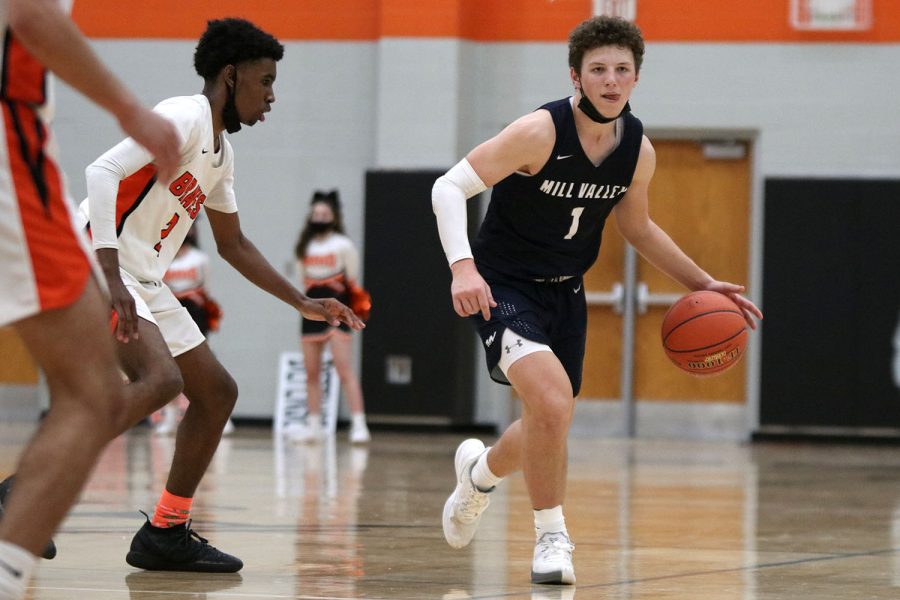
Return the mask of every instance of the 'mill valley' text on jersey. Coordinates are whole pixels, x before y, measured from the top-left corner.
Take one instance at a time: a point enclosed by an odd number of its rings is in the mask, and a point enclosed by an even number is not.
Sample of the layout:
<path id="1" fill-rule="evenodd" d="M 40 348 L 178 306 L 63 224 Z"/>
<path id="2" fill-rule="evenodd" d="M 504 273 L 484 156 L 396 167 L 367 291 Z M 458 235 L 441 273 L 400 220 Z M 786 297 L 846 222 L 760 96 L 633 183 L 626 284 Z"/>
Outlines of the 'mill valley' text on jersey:
<path id="1" fill-rule="evenodd" d="M 546 165 L 535 175 L 515 173 L 495 184 L 486 215 L 473 246 L 473 253 L 480 272 L 524 279 L 546 279 L 563 276 L 580 276 L 594 263 L 598 255 L 604 224 L 613 207 L 624 195 L 631 183 L 642 143 L 643 127 L 639 119 L 627 111 L 616 125 L 624 129 L 618 144 L 599 166 L 594 166 L 583 150 L 577 134 L 570 97 L 546 104 L 540 108 L 550 112 L 556 131 L 556 142 Z"/>

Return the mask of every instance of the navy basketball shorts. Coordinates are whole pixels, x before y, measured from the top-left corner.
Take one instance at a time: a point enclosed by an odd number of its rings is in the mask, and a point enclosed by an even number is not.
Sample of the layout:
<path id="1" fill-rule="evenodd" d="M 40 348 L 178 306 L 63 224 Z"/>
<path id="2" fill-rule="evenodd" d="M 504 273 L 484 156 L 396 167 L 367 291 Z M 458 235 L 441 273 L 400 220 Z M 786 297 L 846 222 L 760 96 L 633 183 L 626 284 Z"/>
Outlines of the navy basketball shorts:
<path id="1" fill-rule="evenodd" d="M 351 331 L 350 327 L 342 322 L 338 327 L 333 327 L 326 322 L 302 318 L 301 327 L 301 337 L 306 340 L 311 341 L 322 341 L 326 340 L 336 333 L 341 332 L 349 335 Z M 326 298 L 334 298 L 348 306 L 349 304 L 349 296 L 346 291 L 341 292 L 337 292 L 332 288 L 328 286 L 315 286 L 309 288 L 306 293 L 308 297 L 317 299 Z"/>
<path id="2" fill-rule="evenodd" d="M 468 317 L 476 328 L 484 347 L 487 367 L 492 379 L 499 383 L 511 385 L 499 365 L 504 348 L 501 341 L 507 329 L 528 340 L 547 345 L 562 364 L 570 380 L 574 395 L 578 395 L 581 386 L 587 327 L 587 311 L 582 277 L 574 277 L 562 282 L 542 282 L 515 280 L 487 280 L 497 307 L 491 309 L 491 318 L 486 322 L 480 313 Z"/>

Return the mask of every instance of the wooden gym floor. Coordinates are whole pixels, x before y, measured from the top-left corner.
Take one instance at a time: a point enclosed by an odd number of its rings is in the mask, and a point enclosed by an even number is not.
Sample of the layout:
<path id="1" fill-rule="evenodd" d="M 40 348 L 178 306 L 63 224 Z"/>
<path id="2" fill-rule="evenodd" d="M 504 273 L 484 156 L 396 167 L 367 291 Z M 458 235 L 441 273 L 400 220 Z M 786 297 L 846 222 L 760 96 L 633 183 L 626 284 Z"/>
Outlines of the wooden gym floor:
<path id="1" fill-rule="evenodd" d="M 900 452 L 890 447 L 841 446 L 601 439 L 572 439 L 566 519 L 575 544 L 576 587 L 533 586 L 528 582 L 533 540 L 530 508 L 521 476 L 512 477 L 498 489 L 470 548 L 454 551 L 443 542 L 440 523 L 442 504 L 454 485 L 453 453 L 462 436 L 376 432 L 369 448 L 350 447 L 342 431 L 335 442 L 314 446 L 277 445 L 267 430 L 240 429 L 221 446 L 195 502 L 195 529 L 220 548 L 243 558 L 245 570 L 233 576 L 139 572 L 123 562 L 131 537 L 143 520 L 137 509 L 151 510 L 163 483 L 174 440 L 155 437 L 143 428 L 131 432 L 110 445 L 80 501 L 55 538 L 60 555 L 41 564 L 30 592 L 31 600 L 89 599 L 94 600 L 283 599 L 293 598 L 462 599 L 759 600 L 897 599 L 900 594 Z M 0 426 L 0 476 L 9 472 L 31 426 Z"/>

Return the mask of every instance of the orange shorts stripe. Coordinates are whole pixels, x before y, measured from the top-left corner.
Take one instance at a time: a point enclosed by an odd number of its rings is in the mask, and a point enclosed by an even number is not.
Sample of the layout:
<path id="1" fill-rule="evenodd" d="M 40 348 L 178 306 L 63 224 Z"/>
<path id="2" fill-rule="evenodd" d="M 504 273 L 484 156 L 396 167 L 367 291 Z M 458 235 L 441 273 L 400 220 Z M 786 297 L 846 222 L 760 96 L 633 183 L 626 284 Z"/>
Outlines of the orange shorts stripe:
<path id="1" fill-rule="evenodd" d="M 73 228 L 69 211 L 64 199 L 61 175 L 54 161 L 43 150 L 49 132 L 31 106 L 4 101 L 3 109 L 9 165 L 36 284 L 40 311 L 69 306 L 80 296 L 91 273 L 90 264 Z"/>

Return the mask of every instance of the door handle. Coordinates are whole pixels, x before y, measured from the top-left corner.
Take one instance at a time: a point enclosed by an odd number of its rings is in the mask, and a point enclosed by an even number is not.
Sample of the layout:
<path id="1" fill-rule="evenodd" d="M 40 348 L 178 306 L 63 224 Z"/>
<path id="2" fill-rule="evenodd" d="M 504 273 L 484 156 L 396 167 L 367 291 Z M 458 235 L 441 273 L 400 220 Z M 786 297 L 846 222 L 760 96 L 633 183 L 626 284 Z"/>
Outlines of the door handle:
<path id="1" fill-rule="evenodd" d="M 650 293 L 647 284 L 643 282 L 639 282 L 637 286 L 636 301 L 637 310 L 639 314 L 646 314 L 649 306 L 670 306 L 682 297 L 682 294 L 674 293 Z"/>
<path id="2" fill-rule="evenodd" d="M 612 290 L 608 292 L 585 292 L 586 303 L 590 306 L 611 306 L 616 314 L 622 314 L 624 311 L 624 306 L 625 294 L 624 287 L 619 281 L 612 285 Z"/>

